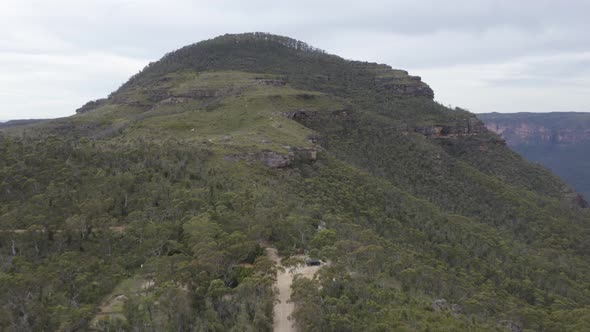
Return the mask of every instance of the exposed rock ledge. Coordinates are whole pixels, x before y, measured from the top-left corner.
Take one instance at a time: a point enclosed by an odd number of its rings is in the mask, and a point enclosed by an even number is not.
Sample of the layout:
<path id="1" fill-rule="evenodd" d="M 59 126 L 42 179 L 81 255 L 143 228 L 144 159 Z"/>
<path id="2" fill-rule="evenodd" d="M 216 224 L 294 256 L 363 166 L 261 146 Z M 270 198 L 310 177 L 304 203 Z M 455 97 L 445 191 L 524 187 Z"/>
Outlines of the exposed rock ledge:
<path id="1" fill-rule="evenodd" d="M 414 128 L 414 132 L 420 133 L 427 137 L 432 138 L 455 138 L 467 136 L 475 135 L 487 132 L 487 130 L 483 123 L 476 117 L 466 119 L 465 124 L 449 125 L 443 125 L 421 126 Z"/>
<path id="2" fill-rule="evenodd" d="M 272 151 L 264 151 L 262 152 L 244 155 L 228 155 L 224 157 L 225 160 L 230 161 L 246 160 L 262 162 L 265 165 L 272 168 L 283 168 L 291 166 L 297 162 L 311 163 L 317 160 L 317 155 L 318 149 L 314 147 L 309 148 L 303 147 L 291 147 L 288 153 L 284 154 Z"/>
<path id="3" fill-rule="evenodd" d="M 408 76 L 403 78 L 389 77 L 377 77 L 375 81 L 378 88 L 386 93 L 398 96 L 421 97 L 426 97 L 432 99 L 434 98 L 434 92 L 426 83 L 422 82 L 420 77 L 416 76 Z"/>
<path id="4" fill-rule="evenodd" d="M 498 322 L 498 326 L 510 332 L 522 332 L 523 330 L 523 328 L 518 324 L 512 321 L 508 320 L 502 320 Z"/>
<path id="5" fill-rule="evenodd" d="M 314 110 L 299 109 L 293 111 L 285 112 L 281 113 L 281 115 L 293 120 L 300 122 L 308 119 L 312 119 L 318 116 L 318 111 Z M 350 109 L 344 108 L 330 111 L 324 113 L 334 117 L 342 117 L 347 116 L 351 113 Z"/>

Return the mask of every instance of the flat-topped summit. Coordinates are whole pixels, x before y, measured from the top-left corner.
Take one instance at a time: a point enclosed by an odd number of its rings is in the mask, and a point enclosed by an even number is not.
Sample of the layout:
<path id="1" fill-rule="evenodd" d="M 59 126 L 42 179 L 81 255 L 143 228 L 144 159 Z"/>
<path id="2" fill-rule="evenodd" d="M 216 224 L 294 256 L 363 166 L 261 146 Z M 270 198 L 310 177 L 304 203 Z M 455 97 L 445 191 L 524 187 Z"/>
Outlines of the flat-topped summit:
<path id="1" fill-rule="evenodd" d="M 150 64 L 121 87 L 118 91 L 123 91 L 137 85 L 148 85 L 164 75 L 174 72 L 188 69 L 198 71 L 231 70 L 282 75 L 287 81 L 303 88 L 312 88 L 327 92 L 335 92 L 341 95 L 353 93 L 374 93 L 387 94 L 400 97 L 407 96 L 420 96 L 432 99 L 434 95 L 432 89 L 417 76 L 410 76 L 406 71 L 392 69 L 389 65 L 347 60 L 295 39 L 266 33 L 257 32 L 240 34 L 228 34 L 189 45 L 167 54 L 160 60 Z"/>

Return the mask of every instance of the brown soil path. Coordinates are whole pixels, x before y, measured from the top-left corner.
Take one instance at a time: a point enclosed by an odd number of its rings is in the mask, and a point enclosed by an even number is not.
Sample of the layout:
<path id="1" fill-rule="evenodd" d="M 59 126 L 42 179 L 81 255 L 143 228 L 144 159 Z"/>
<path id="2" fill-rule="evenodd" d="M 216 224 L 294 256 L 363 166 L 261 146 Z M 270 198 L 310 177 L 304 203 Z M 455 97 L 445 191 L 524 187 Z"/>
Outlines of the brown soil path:
<path id="1" fill-rule="evenodd" d="M 312 278 L 320 268 L 320 266 L 307 266 L 303 265 L 288 269 L 280 268 L 277 274 L 277 279 L 275 283 L 275 287 L 278 292 L 278 301 L 274 306 L 273 332 L 296 332 L 297 330 L 293 321 L 290 317 L 294 311 L 295 307 L 294 304 L 289 301 L 291 296 L 291 285 L 296 274 L 300 274 L 307 278 Z M 266 248 L 267 255 L 271 259 L 281 268 L 280 258 L 276 249 L 274 248 Z"/>

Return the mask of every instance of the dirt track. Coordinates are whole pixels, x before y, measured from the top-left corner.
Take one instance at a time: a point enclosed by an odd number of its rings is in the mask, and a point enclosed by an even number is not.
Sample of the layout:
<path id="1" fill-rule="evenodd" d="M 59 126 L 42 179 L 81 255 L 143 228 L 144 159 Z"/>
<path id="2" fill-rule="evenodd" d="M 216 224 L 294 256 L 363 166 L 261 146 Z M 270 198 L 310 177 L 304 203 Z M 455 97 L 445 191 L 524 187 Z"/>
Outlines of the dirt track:
<path id="1" fill-rule="evenodd" d="M 294 332 L 298 330 L 294 327 L 294 321 L 289 319 L 289 316 L 294 312 L 294 304 L 289 302 L 291 295 L 291 283 L 292 285 L 294 275 L 300 274 L 307 278 L 312 278 L 320 268 L 320 266 L 300 266 L 296 268 L 282 269 L 277 273 L 277 278 L 275 286 L 278 291 L 278 298 L 279 302 L 275 304 L 274 309 L 273 332 Z M 280 267 L 280 258 L 275 248 L 267 248 L 267 255 Z"/>

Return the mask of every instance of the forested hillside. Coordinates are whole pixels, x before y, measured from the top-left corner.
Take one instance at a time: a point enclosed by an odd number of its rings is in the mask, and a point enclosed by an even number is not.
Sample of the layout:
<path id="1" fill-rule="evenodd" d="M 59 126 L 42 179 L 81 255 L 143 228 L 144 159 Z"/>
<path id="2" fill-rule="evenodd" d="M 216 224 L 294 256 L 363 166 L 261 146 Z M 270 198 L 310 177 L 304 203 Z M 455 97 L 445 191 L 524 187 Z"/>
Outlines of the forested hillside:
<path id="1" fill-rule="evenodd" d="M 557 112 L 553 113 L 490 113 L 478 115 L 490 130 L 497 133 L 506 139 L 508 145 L 530 161 L 537 162 L 550 169 L 585 196 L 590 198 L 590 113 L 574 112 Z"/>
<path id="2" fill-rule="evenodd" d="M 433 92 L 420 78 L 385 65 L 345 60 L 286 37 L 257 33 L 223 36 L 184 47 L 147 66 L 107 98 L 85 104 L 73 117 L 11 126 L 0 131 L 0 330 L 13 331 L 271 331 L 273 326 L 276 268 L 263 249 L 273 245 L 285 259 L 302 252 L 327 262 L 314 279 L 295 278 L 292 297 L 296 326 L 303 331 L 584 331 L 590 324 L 590 212 L 581 205 L 576 192 L 541 166 L 531 164 L 505 146 L 504 140 L 488 130 L 473 114 L 458 108 L 450 109 L 433 101 Z"/>

